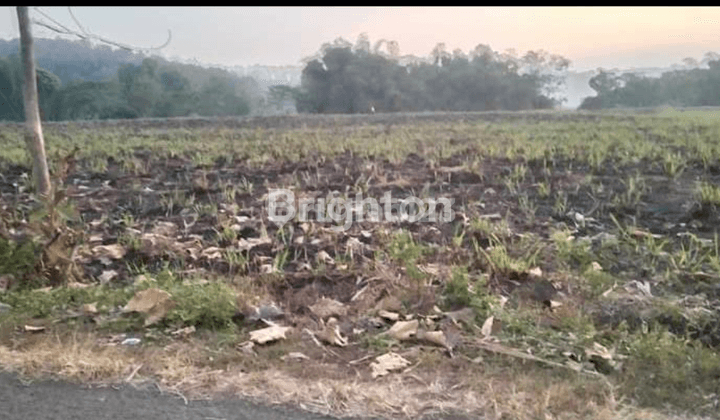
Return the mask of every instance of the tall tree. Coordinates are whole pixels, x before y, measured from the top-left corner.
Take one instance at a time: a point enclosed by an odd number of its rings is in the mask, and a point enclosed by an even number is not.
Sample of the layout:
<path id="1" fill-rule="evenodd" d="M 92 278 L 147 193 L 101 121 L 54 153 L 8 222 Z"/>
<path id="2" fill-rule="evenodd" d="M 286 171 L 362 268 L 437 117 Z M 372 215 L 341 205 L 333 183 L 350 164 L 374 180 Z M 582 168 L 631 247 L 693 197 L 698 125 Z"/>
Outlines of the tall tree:
<path id="1" fill-rule="evenodd" d="M 17 12 L 19 24 L 21 47 L 21 53 L 24 69 L 24 78 L 23 91 L 26 127 L 25 137 L 28 149 L 33 159 L 33 173 L 37 192 L 41 197 L 48 198 L 51 191 L 51 184 L 45 149 L 39 109 L 39 104 L 33 46 L 28 7 L 24 6 L 17 6 Z"/>

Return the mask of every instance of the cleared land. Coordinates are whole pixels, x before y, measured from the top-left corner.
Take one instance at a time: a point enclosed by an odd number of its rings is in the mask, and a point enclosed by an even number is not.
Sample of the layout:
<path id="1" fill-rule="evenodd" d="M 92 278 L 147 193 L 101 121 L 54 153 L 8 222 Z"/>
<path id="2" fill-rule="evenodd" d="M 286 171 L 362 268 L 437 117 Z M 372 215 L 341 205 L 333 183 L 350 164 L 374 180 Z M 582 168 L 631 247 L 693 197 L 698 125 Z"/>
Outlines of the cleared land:
<path id="1" fill-rule="evenodd" d="M 0 297 L 0 365 L 28 375 L 51 373 L 85 381 L 151 381 L 189 398 L 239 394 L 270 402 L 300 403 L 307 409 L 331 414 L 399 417 L 438 413 L 464 413 L 495 418 L 663 418 L 713 415 L 718 406 L 720 257 L 717 233 L 720 199 L 720 119 L 713 111 L 666 111 L 645 114 L 529 113 L 427 114 L 258 118 L 239 120 L 156 120 L 47 124 L 45 137 L 55 174 L 63 183 L 64 197 L 49 214 L 34 201 L 20 125 L 1 125 L 2 272 L 8 288 Z M 454 220 L 447 223 L 354 221 L 348 230 L 334 229 L 338 222 L 292 221 L 280 227 L 267 218 L 266 197 L 273 188 L 289 189 L 300 198 L 404 197 L 453 199 Z M 130 313 L 121 309 L 149 288 L 169 292 L 170 304 L 156 291 L 154 309 Z M 377 357 L 390 353 L 399 365 L 382 375 Z M 268 344 L 250 333 L 275 324 Z M 128 337 L 141 339 L 138 345 L 121 344 Z M 29 290 L 27 284 L 51 289 Z"/>

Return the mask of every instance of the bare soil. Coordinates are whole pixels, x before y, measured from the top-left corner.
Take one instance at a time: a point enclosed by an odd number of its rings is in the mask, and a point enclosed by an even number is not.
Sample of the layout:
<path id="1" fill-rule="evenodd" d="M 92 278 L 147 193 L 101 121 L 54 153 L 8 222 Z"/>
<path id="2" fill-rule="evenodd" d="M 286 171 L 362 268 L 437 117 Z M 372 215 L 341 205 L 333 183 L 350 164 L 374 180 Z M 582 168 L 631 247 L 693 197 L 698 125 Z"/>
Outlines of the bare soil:
<path id="1" fill-rule="evenodd" d="M 485 158 L 476 170 L 467 166 L 474 152 L 471 141 L 457 138 L 457 144 L 468 143 L 465 153 L 430 162 L 420 150 L 395 163 L 382 156 L 362 158 L 348 152 L 330 159 L 319 156 L 298 162 L 272 161 L 259 167 L 240 160 L 220 159 L 209 165 L 197 165 L 190 157 L 158 155 L 143 149 L 135 152 L 136 171 L 109 156 L 105 172 L 87 171 L 82 161 L 75 162 L 64 181 L 67 195 L 81 221 L 71 227 L 82 231 L 83 241 L 78 241 L 77 260 L 84 280 L 122 286 L 134 283 L 139 270 L 152 274 L 167 269 L 184 278 L 225 279 L 238 289 L 238 309 L 234 320 L 242 334 L 265 325 L 252 311 L 273 302 L 283 313 L 277 322 L 294 328 L 286 340 L 274 345 L 255 346 L 252 351 L 271 362 L 260 362 L 243 353 L 215 360 L 206 367 L 227 372 L 250 372 L 276 363 L 295 384 L 353 380 L 372 385 L 370 363 L 386 349 L 367 340 L 392 324 L 375 316 L 379 308 L 397 312 L 406 318 L 437 319 L 451 349 L 418 340 L 393 348 L 416 362 L 402 383 L 385 382 L 380 389 L 389 394 L 401 387 L 416 397 L 408 413 L 423 413 L 421 390 L 426 389 L 433 409 L 443 408 L 437 396 L 446 395 L 450 406 L 487 408 L 488 403 L 461 402 L 470 395 L 502 395 L 513 387 L 508 377 L 517 367 L 517 358 L 485 353 L 463 326 L 438 316 L 439 306 L 445 313 L 464 308 L 447 306 L 441 298 L 451 267 L 471 261 L 470 271 L 487 269 L 471 257 L 473 243 L 488 248 L 493 238 L 469 226 L 469 221 L 484 217 L 506 220 L 516 242 L 528 234 L 547 241 L 560 223 L 574 228 L 576 237 L 593 238 L 616 229 L 616 221 L 636 227 L 639 232 L 675 237 L 686 232 L 712 240 L 720 218 L 717 208 L 695 202 L 692 193 L 699 177 L 720 183 L 720 168 L 689 167 L 672 180 L 651 162 L 593 168 L 555 156 L 551 161 L 495 158 Z M 454 220 L 448 223 L 355 221 L 347 231 L 332 230 L 334 223 L 291 221 L 282 228 L 268 219 L 266 195 L 275 188 L 291 188 L 298 197 L 322 198 L 334 193 L 380 198 L 389 191 L 397 200 L 412 196 L 441 197 L 453 199 Z M 109 129 L 116 125 L 137 130 L 194 129 L 211 127 L 280 129 L 374 125 L 385 131 L 404 124 L 427 122 L 600 119 L 632 117 L 585 114 L 455 113 L 398 115 L 155 120 L 73 123 L 77 127 Z M 564 281 L 557 264 L 543 249 L 538 264 L 550 288 L 525 270 L 491 270 L 487 285 L 492 296 L 519 296 L 537 309 L 540 324 L 558 294 L 568 297 L 565 304 L 579 313 L 592 313 L 598 325 L 616 326 L 621 320 L 632 320 L 636 314 L 581 301 L 570 280 Z M 429 275 L 418 283 L 401 262 L 376 257 L 387 250 L 399 229 L 409 232 L 415 241 L 431 250 L 417 268 Z M 1 204 L 20 210 L 33 207 L 31 195 L 19 191 L 29 169 L 5 164 L 0 181 Z M 344 310 L 336 314 L 340 334 L 348 339 L 348 346 L 318 345 L 317 338 L 329 320 L 313 309 L 323 297 L 342 303 Z M 547 377 L 548 395 L 558 398 L 568 392 L 566 372 L 549 374 L 542 364 L 530 368 L 524 390 L 533 389 L 530 378 Z M 599 380 L 575 397 L 585 399 L 578 405 L 609 407 L 605 385 Z M 629 192 L 627 179 L 637 173 L 643 174 L 643 191 L 636 203 L 623 207 L 615 198 Z M 619 257 L 616 264 L 602 268 L 610 274 L 644 279 L 648 275 L 630 261 Z M 687 281 L 684 292 L 720 299 L 718 283 Z M 337 393 L 353 393 L 351 389 L 334 393 L 332 407 L 335 412 L 362 413 L 349 394 L 346 408 Z M 95 249 L 120 243 L 125 251 L 123 258 L 98 257 Z M 542 182 L 566 194 L 565 209 L 557 211 L 557 196 L 543 194 L 537 186 Z M 692 332 L 711 346 L 720 345 L 720 331 L 711 329 Z M 301 351 L 312 363 L 278 363 L 280 355 Z M 519 163 L 528 169 L 511 190 L 506 181 Z M 477 386 L 467 374 L 487 375 L 498 389 Z M 519 195 L 536 205 L 532 215 L 522 205 Z M 404 410 L 396 400 L 387 412 L 399 416 Z M 241 252 L 242 264 L 229 260 L 227 252 Z M 17 335 L 1 336 L 0 343 L 14 345 Z M 484 356 L 496 363 L 492 367 L 477 363 Z M 657 293 L 677 291 L 678 285 L 669 285 Z M 101 280 L 104 274 L 113 271 L 111 280 Z M 280 380 L 265 380 L 276 388 Z M 233 387 L 214 387 L 227 393 Z M 524 399 L 513 393 L 518 405 Z M 274 266 L 282 256 L 284 265 Z M 478 334 L 479 325 L 469 329 Z M 576 386 L 582 379 L 570 379 Z"/>

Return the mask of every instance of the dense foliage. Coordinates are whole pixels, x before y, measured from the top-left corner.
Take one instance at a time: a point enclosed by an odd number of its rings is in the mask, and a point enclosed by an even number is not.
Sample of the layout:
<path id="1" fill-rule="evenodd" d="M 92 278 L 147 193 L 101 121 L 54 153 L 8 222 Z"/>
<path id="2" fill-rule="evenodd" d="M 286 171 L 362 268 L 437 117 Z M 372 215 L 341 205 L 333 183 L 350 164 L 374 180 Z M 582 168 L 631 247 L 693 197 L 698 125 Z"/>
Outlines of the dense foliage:
<path id="1" fill-rule="evenodd" d="M 645 77 L 630 73 L 619 75 L 602 70 L 590 80 L 590 87 L 597 92 L 597 96 L 585 98 L 580 107 L 582 109 L 596 109 L 616 107 L 652 107 L 661 105 L 684 106 L 720 106 L 720 60 L 716 59 L 707 62 L 707 68 L 698 68 L 665 72 L 660 78 Z"/>
<path id="2" fill-rule="evenodd" d="M 308 62 L 302 73 L 302 85 L 295 94 L 298 112 L 325 113 L 355 113 L 373 110 L 386 112 L 401 111 L 461 111 L 550 109 L 562 101 L 552 96 L 561 80 L 559 74 L 570 65 L 567 59 L 541 51 L 528 53 L 520 59 L 513 54 L 500 54 L 484 45 L 479 45 L 468 55 L 459 50 L 447 54 L 444 44 L 439 44 L 427 59 L 406 60 L 398 55 L 396 44 L 390 44 L 387 53 L 369 49 L 369 40 L 362 37 L 354 47 L 342 39 L 324 46 L 320 57 Z"/>
<path id="3" fill-rule="evenodd" d="M 157 58 L 147 58 L 119 50 L 113 51 L 107 47 L 93 48 L 78 42 L 39 39 L 37 43 L 37 73 L 41 115 L 44 120 L 111 119 L 147 117 L 174 117 L 194 114 L 202 116 L 227 116 L 248 114 L 259 89 L 255 81 L 250 78 L 242 78 L 224 70 L 170 62 Z M 8 46 L 15 42 L 14 52 L 0 59 L 0 120 L 20 121 L 24 119 L 22 92 L 22 70 L 16 41 L 0 41 L 0 53 L 14 51 Z"/>

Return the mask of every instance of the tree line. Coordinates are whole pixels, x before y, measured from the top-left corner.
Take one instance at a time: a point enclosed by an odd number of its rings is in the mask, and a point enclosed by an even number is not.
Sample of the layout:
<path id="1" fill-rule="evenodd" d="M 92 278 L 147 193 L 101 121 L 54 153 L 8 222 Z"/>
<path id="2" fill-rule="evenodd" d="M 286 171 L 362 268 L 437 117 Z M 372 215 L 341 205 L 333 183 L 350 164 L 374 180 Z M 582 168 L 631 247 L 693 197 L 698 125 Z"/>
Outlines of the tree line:
<path id="1" fill-rule="evenodd" d="M 65 82 L 55 73 L 43 67 L 37 67 L 37 83 L 42 120 L 120 119 L 126 118 L 187 116 L 193 114 L 201 116 L 230 116 L 245 115 L 250 112 L 253 102 L 257 100 L 259 89 L 253 78 L 243 78 L 221 69 L 209 69 L 198 66 L 170 62 L 156 58 L 143 58 L 139 61 L 121 63 L 111 60 L 107 62 L 97 61 L 92 56 L 72 63 L 44 61 L 63 71 Z M 0 59 L 0 120 L 21 121 L 25 120 L 22 92 L 23 71 L 19 55 L 15 53 Z M 98 73 L 106 75 L 108 66 L 114 65 L 118 68 L 111 77 L 98 78 Z M 100 48 L 98 52 L 104 58 L 110 53 Z M 126 59 L 127 52 L 116 51 Z M 68 46 L 76 43 L 62 40 Z M 81 78 L 84 69 L 88 79 Z M 74 79 L 69 79 L 68 74 L 74 75 Z"/>
<path id="2" fill-rule="evenodd" d="M 309 60 L 302 72 L 301 86 L 291 91 L 288 87 L 276 87 L 273 92 L 280 97 L 291 94 L 295 99 L 298 112 L 321 113 L 339 113 L 415 111 L 472 111 L 550 109 L 564 100 L 555 95 L 562 81 L 562 73 L 571 64 L 566 58 L 543 51 L 530 51 L 520 58 L 513 51 L 498 53 L 482 43 L 468 54 L 460 50 L 447 52 L 444 44 L 438 44 L 427 58 L 401 57 L 396 42 L 381 40 L 372 49 L 367 35 L 362 34 L 355 45 L 341 39 L 323 46 L 318 56 Z"/>
<path id="3" fill-rule="evenodd" d="M 37 74 L 42 120 L 112 119 L 145 117 L 212 116 L 246 115 L 253 109 L 259 110 L 268 103 L 282 103 L 292 100 L 299 113 L 352 113 L 412 111 L 476 111 L 545 109 L 555 107 L 564 101 L 556 95 L 563 80 L 562 75 L 571 63 L 566 58 L 543 51 L 530 51 L 520 57 L 512 50 L 501 53 L 481 44 L 468 53 L 459 50 L 447 51 L 444 44 L 438 44 L 427 57 L 401 56 L 397 42 L 381 39 L 372 46 L 366 34 L 362 34 L 354 45 L 342 39 L 323 45 L 317 55 L 307 60 L 299 87 L 274 86 L 266 94 L 252 78 L 241 77 L 224 70 L 177 63 L 102 47 L 93 49 L 83 43 L 60 40 L 43 40 L 38 45 Z M 22 71 L 17 53 L 0 58 L 0 120 L 20 121 L 24 119 L 22 103 Z M 0 41 L 0 55 L 11 50 L 12 42 Z"/>
<path id="4" fill-rule="evenodd" d="M 613 72 L 601 70 L 589 82 L 590 87 L 597 92 L 596 96 L 585 98 L 579 109 L 597 109 L 619 107 L 653 107 L 663 105 L 691 107 L 696 106 L 720 106 L 720 56 L 713 53 L 707 53 L 703 61 L 706 68 L 699 67 L 699 63 L 691 58 L 685 59 L 685 64 L 696 68 L 677 70 L 665 72 L 658 78 L 642 76 L 630 72 L 619 75 Z"/>

